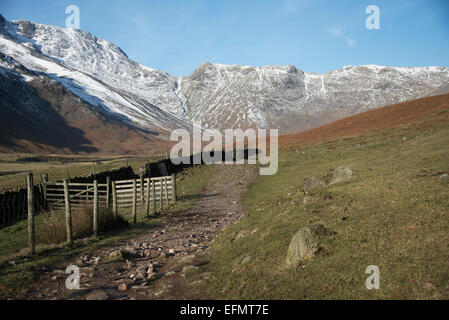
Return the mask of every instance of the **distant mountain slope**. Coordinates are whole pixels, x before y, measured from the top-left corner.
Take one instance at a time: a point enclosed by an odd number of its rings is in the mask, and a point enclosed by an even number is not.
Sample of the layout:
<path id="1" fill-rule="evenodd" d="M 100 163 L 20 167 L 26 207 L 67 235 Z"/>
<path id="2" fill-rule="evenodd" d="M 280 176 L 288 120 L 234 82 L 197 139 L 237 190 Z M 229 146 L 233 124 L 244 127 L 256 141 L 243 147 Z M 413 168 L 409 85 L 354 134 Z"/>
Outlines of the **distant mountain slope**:
<path id="1" fill-rule="evenodd" d="M 151 93 L 155 91 L 150 84 L 145 83 L 145 89 L 139 86 L 139 75 L 153 79 L 150 69 L 130 61 L 119 48 L 108 42 L 97 38 L 87 32 L 37 24 L 22 21 L 15 23 L 10 22 L 0 17 L 0 50 L 7 58 L 23 65 L 27 68 L 50 77 L 93 106 L 103 113 L 119 115 L 125 121 L 146 129 L 157 131 L 167 131 L 180 127 L 189 127 L 189 123 L 149 102 L 148 97 L 139 94 L 141 89 Z M 160 72 L 155 81 L 160 83 L 164 73 Z M 166 88 L 158 89 L 166 91 Z"/>
<path id="2" fill-rule="evenodd" d="M 168 149 L 169 143 L 160 139 L 156 134 L 136 127 L 111 114 L 107 116 L 72 93 L 56 81 L 46 76 L 39 76 L 32 71 L 13 61 L 14 65 L 10 64 L 8 69 L 6 60 L 0 60 L 0 152 L 54 153 L 67 154 L 99 153 L 106 154 L 149 154 L 153 152 L 162 151 Z"/>
<path id="3" fill-rule="evenodd" d="M 449 116 L 449 94 L 435 96 L 417 99 L 372 110 L 336 121 L 322 126 L 298 133 L 280 136 L 280 145 L 282 148 L 295 149 L 302 146 L 325 141 L 332 140 L 343 137 L 347 137 L 380 130 L 388 128 L 393 128 L 407 124 L 421 121 L 429 117 L 438 117 L 442 115 Z"/>

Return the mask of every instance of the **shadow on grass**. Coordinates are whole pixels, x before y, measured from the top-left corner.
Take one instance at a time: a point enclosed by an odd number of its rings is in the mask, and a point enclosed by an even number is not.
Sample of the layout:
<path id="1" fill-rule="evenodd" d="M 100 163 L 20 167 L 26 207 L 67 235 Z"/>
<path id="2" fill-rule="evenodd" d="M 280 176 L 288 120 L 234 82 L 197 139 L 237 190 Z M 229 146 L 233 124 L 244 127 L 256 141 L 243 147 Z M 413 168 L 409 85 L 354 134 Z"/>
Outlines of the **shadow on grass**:
<path id="1" fill-rule="evenodd" d="M 220 194 L 218 193 L 215 193 L 211 194 L 200 194 L 186 195 L 182 195 L 177 197 L 179 201 L 197 200 L 203 198 L 205 198 L 217 196 Z"/>

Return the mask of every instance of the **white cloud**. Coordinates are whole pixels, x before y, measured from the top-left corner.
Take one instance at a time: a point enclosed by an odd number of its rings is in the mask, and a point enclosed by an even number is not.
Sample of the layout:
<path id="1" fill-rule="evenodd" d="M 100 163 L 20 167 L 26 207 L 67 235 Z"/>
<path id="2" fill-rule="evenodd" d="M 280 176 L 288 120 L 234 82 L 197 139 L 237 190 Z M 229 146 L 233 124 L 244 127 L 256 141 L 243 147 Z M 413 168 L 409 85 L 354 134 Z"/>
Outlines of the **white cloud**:
<path id="1" fill-rule="evenodd" d="M 296 12 L 298 11 L 302 11 L 308 7 L 314 1 L 306 0 L 282 0 L 282 6 L 283 8 L 286 12 L 291 14 Z"/>
<path id="2" fill-rule="evenodd" d="M 332 36 L 337 37 L 343 36 L 343 32 L 340 28 L 336 27 L 331 27 L 327 29 L 329 30 L 328 31 Z"/>
<path id="3" fill-rule="evenodd" d="M 297 4 L 295 0 L 284 0 L 283 3 L 284 6 L 287 11 L 292 12 L 296 11 L 297 9 Z"/>
<path id="4" fill-rule="evenodd" d="M 357 41 L 349 37 L 346 37 L 347 45 L 349 47 L 351 47 L 355 45 Z"/>
<path id="5" fill-rule="evenodd" d="M 333 37 L 342 38 L 347 41 L 346 42 L 347 46 L 350 47 L 354 46 L 354 45 L 358 42 L 350 37 L 351 36 L 346 35 L 340 27 L 333 26 L 333 27 L 328 28 L 327 30 Z"/>

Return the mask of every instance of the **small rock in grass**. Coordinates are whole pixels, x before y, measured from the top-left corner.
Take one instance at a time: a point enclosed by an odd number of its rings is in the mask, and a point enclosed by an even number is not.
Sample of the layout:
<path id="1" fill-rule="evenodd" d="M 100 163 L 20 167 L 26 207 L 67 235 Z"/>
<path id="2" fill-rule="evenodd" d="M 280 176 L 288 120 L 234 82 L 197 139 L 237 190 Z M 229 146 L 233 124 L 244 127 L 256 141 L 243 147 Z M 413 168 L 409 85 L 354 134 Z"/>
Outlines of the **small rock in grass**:
<path id="1" fill-rule="evenodd" d="M 193 272 L 199 269 L 199 268 L 200 267 L 196 266 L 190 265 L 192 266 L 184 266 L 182 270 L 183 273 L 188 273 Z"/>
<path id="2" fill-rule="evenodd" d="M 164 276 L 165 277 L 175 275 L 175 271 L 169 271 L 165 273 Z"/>
<path id="3" fill-rule="evenodd" d="M 125 261 L 125 255 L 126 255 L 124 251 L 120 250 L 114 250 L 108 255 L 107 260 L 111 262 L 114 261 Z"/>
<path id="4" fill-rule="evenodd" d="M 127 290 L 127 285 L 126 283 L 122 283 L 118 285 L 118 290 L 123 291 Z"/>
<path id="5" fill-rule="evenodd" d="M 304 196 L 303 200 L 303 204 L 306 205 L 307 205 L 311 202 L 313 198 L 310 196 Z"/>
<path id="6" fill-rule="evenodd" d="M 105 300 L 109 299 L 109 295 L 105 292 L 101 290 L 98 290 L 93 292 L 86 297 L 86 300 Z"/>
<path id="7" fill-rule="evenodd" d="M 245 264 L 249 262 L 252 258 L 251 256 L 247 256 L 242 260 L 241 264 Z"/>

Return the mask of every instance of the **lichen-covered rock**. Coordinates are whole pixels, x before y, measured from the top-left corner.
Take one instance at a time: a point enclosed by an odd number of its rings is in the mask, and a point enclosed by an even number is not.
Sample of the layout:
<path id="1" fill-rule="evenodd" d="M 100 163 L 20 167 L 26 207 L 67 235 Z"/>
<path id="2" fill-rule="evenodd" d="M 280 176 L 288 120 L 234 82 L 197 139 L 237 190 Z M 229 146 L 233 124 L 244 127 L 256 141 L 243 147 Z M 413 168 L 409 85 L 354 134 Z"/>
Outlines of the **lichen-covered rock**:
<path id="1" fill-rule="evenodd" d="M 318 187 L 322 187 L 325 186 L 325 182 L 322 178 L 314 176 L 311 176 L 304 179 L 304 189 L 305 193 L 306 193 L 311 190 Z"/>
<path id="2" fill-rule="evenodd" d="M 329 232 L 323 225 L 319 224 L 315 224 L 308 226 L 304 227 L 297 232 L 292 238 L 288 249 L 286 261 L 287 265 L 293 267 L 298 267 L 301 263 L 314 257 L 318 251 L 321 240 L 325 235 L 329 234 Z"/>
<path id="3" fill-rule="evenodd" d="M 341 182 L 346 181 L 350 179 L 356 175 L 356 171 L 346 167 L 341 166 L 337 168 L 331 173 L 329 173 L 323 176 L 311 176 L 304 179 L 304 194 L 308 194 L 310 190 L 321 187 L 329 186 Z"/>
<path id="4" fill-rule="evenodd" d="M 351 169 L 346 167 L 341 166 L 337 168 L 336 168 L 334 172 L 331 180 L 329 184 L 330 185 L 345 181 L 350 179 L 355 176 L 356 172 L 355 171 Z"/>

